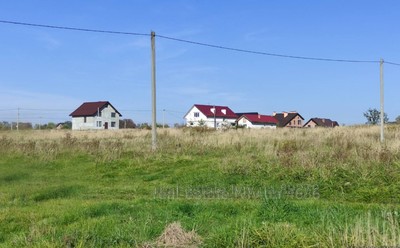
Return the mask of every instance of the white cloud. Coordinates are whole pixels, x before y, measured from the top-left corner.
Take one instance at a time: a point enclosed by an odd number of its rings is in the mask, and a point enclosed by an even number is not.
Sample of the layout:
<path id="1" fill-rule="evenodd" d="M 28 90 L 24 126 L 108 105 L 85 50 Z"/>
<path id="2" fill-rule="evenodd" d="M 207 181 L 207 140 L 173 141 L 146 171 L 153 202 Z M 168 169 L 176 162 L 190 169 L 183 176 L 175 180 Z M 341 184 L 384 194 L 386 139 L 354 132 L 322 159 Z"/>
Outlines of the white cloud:
<path id="1" fill-rule="evenodd" d="M 50 50 L 54 50 L 58 48 L 62 45 L 61 41 L 49 35 L 50 34 L 41 33 L 37 38 L 37 40 L 43 44 L 46 49 Z"/>
<path id="2" fill-rule="evenodd" d="M 271 30 L 267 29 L 262 29 L 255 31 L 246 33 L 244 36 L 244 40 L 247 42 L 265 41 L 270 40 L 277 40 L 280 38 L 275 35 L 271 35 Z"/>

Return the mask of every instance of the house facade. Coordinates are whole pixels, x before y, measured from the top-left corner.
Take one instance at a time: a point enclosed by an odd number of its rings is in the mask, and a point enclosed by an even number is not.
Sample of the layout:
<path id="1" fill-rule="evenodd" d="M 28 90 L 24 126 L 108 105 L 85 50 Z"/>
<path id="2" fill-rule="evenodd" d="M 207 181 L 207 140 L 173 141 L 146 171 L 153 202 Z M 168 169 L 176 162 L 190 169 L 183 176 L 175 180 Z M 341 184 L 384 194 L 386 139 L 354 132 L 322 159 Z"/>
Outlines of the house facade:
<path id="1" fill-rule="evenodd" d="M 259 128 L 257 129 L 265 128 L 276 129 L 277 123 L 278 125 L 278 120 L 272 116 L 256 114 L 244 114 L 239 117 L 237 121 L 237 125 L 246 128 Z"/>
<path id="2" fill-rule="evenodd" d="M 339 126 L 338 122 L 330 120 L 331 119 L 325 118 L 318 118 L 314 117 L 316 118 L 311 118 L 309 121 L 304 124 L 304 127 L 312 128 L 319 127 L 334 127 Z"/>
<path id="3" fill-rule="evenodd" d="M 272 116 L 276 118 L 278 121 L 278 127 L 282 127 L 299 128 L 303 127 L 304 123 L 304 119 L 299 113 L 295 111 L 290 111 L 292 112 L 286 112 L 278 113 L 274 112 Z"/>
<path id="4" fill-rule="evenodd" d="M 101 101 L 97 102 L 85 102 L 69 115 L 72 117 L 72 130 L 90 130 L 113 129 L 119 129 L 119 120 L 122 116 L 119 111 L 115 108 L 113 106 L 110 102 L 106 101 Z"/>
<path id="5" fill-rule="evenodd" d="M 225 106 L 208 105 L 194 104 L 190 109 L 185 115 L 184 117 L 186 121 L 186 126 L 191 127 L 201 126 L 205 126 L 211 128 L 219 128 L 231 126 L 235 125 L 237 118 L 237 116 L 229 107 Z"/>

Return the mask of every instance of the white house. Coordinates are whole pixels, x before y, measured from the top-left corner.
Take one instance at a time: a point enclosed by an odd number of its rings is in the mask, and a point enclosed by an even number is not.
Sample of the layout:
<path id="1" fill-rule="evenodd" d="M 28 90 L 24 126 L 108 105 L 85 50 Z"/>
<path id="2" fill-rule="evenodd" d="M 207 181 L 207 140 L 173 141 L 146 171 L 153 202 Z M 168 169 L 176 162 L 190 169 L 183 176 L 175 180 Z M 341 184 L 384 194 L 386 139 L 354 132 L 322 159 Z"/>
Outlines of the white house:
<path id="1" fill-rule="evenodd" d="M 238 126 L 242 126 L 246 128 L 267 128 L 276 129 L 277 123 L 278 125 L 278 120 L 276 119 L 272 116 L 256 114 L 243 114 L 238 118 L 237 122 Z"/>
<path id="2" fill-rule="evenodd" d="M 119 129 L 119 118 L 123 116 L 118 112 L 118 110 L 112 106 L 110 102 L 106 101 L 101 101 L 97 102 L 85 102 L 73 112 L 69 115 L 72 117 L 72 130 L 88 130 L 95 129 L 93 130 L 106 129 Z"/>
<path id="3" fill-rule="evenodd" d="M 199 126 L 206 126 L 212 128 L 220 128 L 224 126 L 234 126 L 236 122 L 237 116 L 229 107 L 225 106 L 205 105 L 195 104 L 189 110 L 184 117 L 186 121 L 186 126 L 190 127 Z"/>

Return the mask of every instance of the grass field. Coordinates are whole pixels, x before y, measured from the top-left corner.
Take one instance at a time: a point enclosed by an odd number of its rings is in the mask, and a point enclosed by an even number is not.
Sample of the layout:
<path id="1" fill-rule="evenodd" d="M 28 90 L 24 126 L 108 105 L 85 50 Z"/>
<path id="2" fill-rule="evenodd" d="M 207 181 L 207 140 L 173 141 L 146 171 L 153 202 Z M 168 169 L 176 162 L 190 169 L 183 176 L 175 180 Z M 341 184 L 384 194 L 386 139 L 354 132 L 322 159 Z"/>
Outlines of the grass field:
<path id="1" fill-rule="evenodd" d="M 153 247 L 165 245 L 160 238 L 169 224 L 178 222 L 186 232 L 194 235 L 192 247 L 323 247 L 400 246 L 400 126 L 387 126 L 386 131 L 386 145 L 379 144 L 379 127 L 343 127 L 332 129 L 231 130 L 226 132 L 189 129 L 178 130 L 172 129 L 158 130 L 158 152 L 152 152 L 150 131 L 143 130 L 82 132 L 52 131 L 0 132 L 0 247 Z M 180 244 L 179 236 L 169 238 Z"/>

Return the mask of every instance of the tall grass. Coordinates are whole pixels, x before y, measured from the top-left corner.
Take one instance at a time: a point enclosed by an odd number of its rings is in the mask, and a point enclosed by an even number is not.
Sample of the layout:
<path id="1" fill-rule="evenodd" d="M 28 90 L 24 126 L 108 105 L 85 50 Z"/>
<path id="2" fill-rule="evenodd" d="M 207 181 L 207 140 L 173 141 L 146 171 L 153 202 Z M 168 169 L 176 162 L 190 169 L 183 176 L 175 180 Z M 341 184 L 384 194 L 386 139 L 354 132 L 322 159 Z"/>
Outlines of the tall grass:
<path id="1" fill-rule="evenodd" d="M 399 245 L 400 151 L 400 126 L 387 126 L 385 144 L 379 143 L 379 127 L 342 127 L 331 129 L 313 129 L 239 130 L 217 131 L 190 129 L 159 129 L 158 134 L 158 149 L 154 153 L 151 148 L 151 135 L 149 130 L 87 131 L 40 131 L 0 132 L 0 246 L 69 247 L 129 247 L 152 243 L 169 223 L 180 221 L 186 230 L 194 230 L 201 236 L 205 247 L 326 247 Z M 179 194 L 177 188 L 187 192 Z"/>

